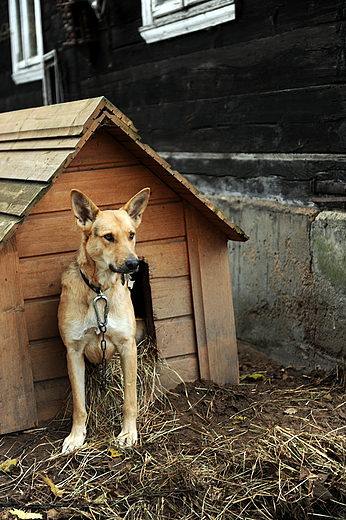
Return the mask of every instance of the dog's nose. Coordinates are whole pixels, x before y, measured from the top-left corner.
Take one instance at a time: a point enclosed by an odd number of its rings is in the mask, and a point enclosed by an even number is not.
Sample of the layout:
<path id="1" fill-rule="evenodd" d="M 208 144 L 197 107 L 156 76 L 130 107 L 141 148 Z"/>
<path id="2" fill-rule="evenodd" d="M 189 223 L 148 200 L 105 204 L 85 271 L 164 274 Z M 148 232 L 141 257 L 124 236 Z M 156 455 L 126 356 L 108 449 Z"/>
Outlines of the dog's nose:
<path id="1" fill-rule="evenodd" d="M 125 262 L 125 264 L 127 268 L 130 271 L 135 271 L 137 270 L 139 266 L 139 262 L 138 258 L 134 257 L 129 257 Z"/>

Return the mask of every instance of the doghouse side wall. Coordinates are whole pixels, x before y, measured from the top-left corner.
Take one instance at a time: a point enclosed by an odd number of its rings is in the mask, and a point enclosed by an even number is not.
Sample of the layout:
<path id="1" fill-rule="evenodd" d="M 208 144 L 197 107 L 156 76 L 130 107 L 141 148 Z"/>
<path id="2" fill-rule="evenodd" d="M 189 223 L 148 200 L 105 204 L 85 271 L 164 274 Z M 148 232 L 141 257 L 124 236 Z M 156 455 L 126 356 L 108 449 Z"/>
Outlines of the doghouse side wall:
<path id="1" fill-rule="evenodd" d="M 69 387 L 66 368 L 65 349 L 59 336 L 57 320 L 61 275 L 73 258 L 80 242 L 81 234 L 74 221 L 70 204 L 70 190 L 77 187 L 103 209 L 120 207 L 139 190 L 147 186 L 151 187 L 151 198 L 138 233 L 137 253 L 148 263 L 153 307 L 153 314 L 157 339 L 163 355 L 184 380 L 195 380 L 199 376 L 189 273 L 183 205 L 181 199 L 104 130 L 99 130 L 87 143 L 32 212 L 17 233 L 18 248 L 25 303 L 25 314 L 30 344 L 30 352 L 39 420 L 50 418 L 58 411 Z M 177 383 L 164 380 L 169 387 Z"/>
<path id="2" fill-rule="evenodd" d="M 34 426 L 37 421 L 36 407 L 29 350 L 29 343 L 24 314 L 24 304 L 16 240 L 14 236 L 5 246 L 0 253 L 0 283 L 1 287 L 0 300 L 0 428 L 0 434 L 26 429 Z"/>

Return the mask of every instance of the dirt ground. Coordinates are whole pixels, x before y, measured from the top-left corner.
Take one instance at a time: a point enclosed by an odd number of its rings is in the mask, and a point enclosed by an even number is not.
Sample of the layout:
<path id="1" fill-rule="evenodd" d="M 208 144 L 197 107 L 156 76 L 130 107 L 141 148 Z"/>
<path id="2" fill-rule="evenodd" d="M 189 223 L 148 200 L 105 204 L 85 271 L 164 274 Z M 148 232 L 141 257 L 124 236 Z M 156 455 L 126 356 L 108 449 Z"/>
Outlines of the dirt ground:
<path id="1" fill-rule="evenodd" d="M 239 343 L 240 385 L 219 386 L 209 381 L 197 381 L 176 387 L 169 396 L 169 405 L 160 403 L 161 410 L 167 408 L 153 426 L 156 431 L 171 421 L 174 427 L 162 437 L 164 441 L 150 441 L 151 437 L 143 433 L 142 440 L 136 451 L 123 457 L 120 462 L 106 451 L 102 452 L 100 467 L 95 471 L 98 480 L 119 500 L 142 487 L 141 502 L 145 494 L 148 498 L 146 508 L 132 509 L 135 498 L 122 509 L 120 505 L 106 513 L 95 488 L 83 496 L 70 494 L 70 501 L 57 489 L 68 481 L 67 457 L 55 467 L 50 456 L 57 453 L 70 426 L 69 421 L 54 421 L 42 428 L 2 436 L 0 440 L 0 464 L 12 459 L 13 465 L 8 472 L 0 465 L 0 519 L 21 518 L 19 511 L 24 515 L 39 514 L 38 518 L 102 518 L 219 519 L 296 518 L 300 519 L 346 518 L 346 461 L 346 392 L 344 374 L 339 368 L 327 374 L 320 372 L 303 374 L 289 367 L 284 367 L 249 346 Z M 276 461 L 273 447 L 279 435 L 284 439 L 290 431 L 310 436 L 302 453 L 296 450 L 282 454 L 286 458 Z M 244 496 L 230 487 L 233 473 L 239 472 L 238 487 L 241 483 L 254 489 L 254 476 L 261 465 L 258 480 L 262 492 Z M 193 476 L 185 477 L 188 467 L 178 473 L 177 467 L 189 459 L 192 466 L 205 455 L 208 448 L 209 458 L 214 458 L 204 476 L 200 465 Z M 161 472 L 174 460 L 174 469 L 159 483 L 154 467 L 149 471 L 150 461 L 157 460 L 157 469 L 165 456 Z M 318 474 L 314 465 L 311 441 L 317 438 L 316 457 L 322 457 L 323 469 Z M 240 471 L 242 453 L 250 454 L 252 448 L 257 455 Z M 106 468 L 113 477 L 105 484 L 99 475 L 104 474 Z M 123 475 L 133 467 L 133 482 Z M 225 441 L 229 446 L 233 459 L 225 455 Z M 76 472 L 81 462 L 76 456 L 73 463 Z M 84 505 L 89 499 L 96 507 L 92 510 Z M 240 498 L 233 501 L 228 497 L 237 492 Z M 267 446 L 269 450 L 262 460 L 260 455 Z M 143 466 L 137 470 L 137 461 L 144 459 Z M 190 493 L 190 504 L 188 510 L 185 497 Z M 204 499 L 199 503 L 196 497 L 200 491 Z M 289 446 L 283 440 L 280 453 Z M 169 478 L 170 502 L 166 489 Z M 161 510 L 157 510 L 159 494 L 161 502 Z M 99 511 L 96 506 L 97 499 L 102 507 Z M 113 484 L 117 474 L 116 492 Z M 285 477 L 286 489 L 281 482 Z M 286 502 L 294 497 L 288 507 Z M 334 444 L 329 440 L 332 433 Z M 191 495 L 193 485 L 195 495 Z M 87 486 L 84 480 L 80 485 Z"/>

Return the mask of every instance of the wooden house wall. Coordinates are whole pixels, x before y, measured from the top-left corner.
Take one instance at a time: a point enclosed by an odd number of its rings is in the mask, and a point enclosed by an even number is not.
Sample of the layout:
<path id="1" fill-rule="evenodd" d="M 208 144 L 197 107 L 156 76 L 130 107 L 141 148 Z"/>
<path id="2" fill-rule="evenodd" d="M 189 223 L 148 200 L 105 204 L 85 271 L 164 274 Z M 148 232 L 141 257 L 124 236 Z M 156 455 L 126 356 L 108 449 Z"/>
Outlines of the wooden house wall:
<path id="1" fill-rule="evenodd" d="M 263 184 L 247 182 L 247 179 L 275 177 L 275 183 L 281 186 L 283 199 L 303 191 L 307 202 L 311 197 L 310 181 L 317 176 L 345 178 L 343 164 L 337 160 L 337 154 L 344 154 L 346 134 L 344 96 L 346 70 L 344 56 L 345 12 L 343 0 L 318 1 L 302 0 L 241 0 L 236 3 L 236 20 L 204 31 L 200 31 L 160 42 L 146 44 L 138 32 L 141 21 L 140 0 L 123 0 L 108 2 L 109 12 L 99 25 L 99 52 L 96 60 L 91 66 L 74 47 L 62 45 L 65 39 L 61 15 L 54 0 L 41 0 L 45 50 L 58 49 L 66 101 L 104 95 L 134 121 L 143 140 L 157 151 L 219 154 L 206 159 L 176 160 L 172 164 L 182 173 L 206 174 L 210 177 L 227 176 L 243 180 L 237 184 L 245 193 L 263 188 Z M 0 73 L 0 111 L 16 109 L 41 103 L 41 82 L 15 86 L 11 79 L 10 42 L 5 34 L 0 43 L 2 65 Z M 283 161 L 271 154 L 330 154 L 330 161 L 308 156 L 299 161 Z M 7 0 L 0 0 L 0 12 L 7 17 Z M 240 160 L 222 154 L 249 154 Z M 259 163 L 255 153 L 264 154 Z"/>
<path id="2" fill-rule="evenodd" d="M 197 358 L 183 204 L 182 200 L 146 168 L 128 151 L 103 130 L 99 130 L 86 144 L 16 233 L 25 305 L 25 311 L 39 420 L 47 419 L 57 412 L 66 394 L 68 383 L 66 370 L 65 349 L 59 337 L 57 321 L 61 274 L 73 258 L 82 234 L 75 224 L 70 205 L 70 189 L 75 188 L 80 189 L 102 208 L 118 208 L 141 189 L 147 186 L 151 187 L 151 199 L 138 232 L 137 253 L 148 263 L 153 306 L 153 314 L 158 343 L 173 369 L 178 371 L 185 380 L 194 379 L 199 376 Z"/>

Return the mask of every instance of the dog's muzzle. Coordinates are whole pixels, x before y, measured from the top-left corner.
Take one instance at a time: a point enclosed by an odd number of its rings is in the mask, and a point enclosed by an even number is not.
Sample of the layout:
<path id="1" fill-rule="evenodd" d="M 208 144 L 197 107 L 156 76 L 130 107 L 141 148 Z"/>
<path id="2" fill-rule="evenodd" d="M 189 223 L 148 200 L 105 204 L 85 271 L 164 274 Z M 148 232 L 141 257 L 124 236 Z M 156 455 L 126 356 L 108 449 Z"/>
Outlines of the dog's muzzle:
<path id="1" fill-rule="evenodd" d="M 123 265 L 118 268 L 114 267 L 114 265 L 110 264 L 109 267 L 112 272 L 123 274 L 133 273 L 138 271 L 139 267 L 139 261 L 137 257 L 130 257 L 125 261 Z"/>

